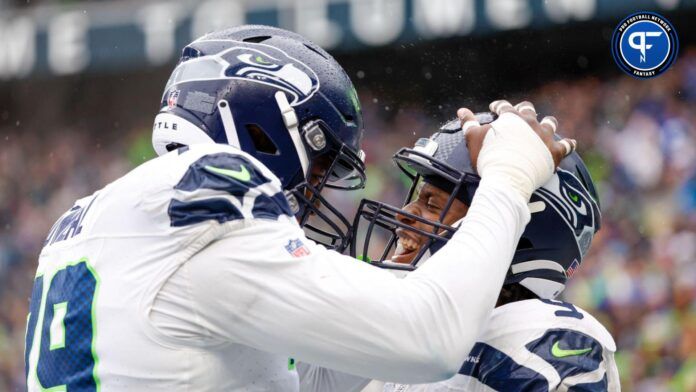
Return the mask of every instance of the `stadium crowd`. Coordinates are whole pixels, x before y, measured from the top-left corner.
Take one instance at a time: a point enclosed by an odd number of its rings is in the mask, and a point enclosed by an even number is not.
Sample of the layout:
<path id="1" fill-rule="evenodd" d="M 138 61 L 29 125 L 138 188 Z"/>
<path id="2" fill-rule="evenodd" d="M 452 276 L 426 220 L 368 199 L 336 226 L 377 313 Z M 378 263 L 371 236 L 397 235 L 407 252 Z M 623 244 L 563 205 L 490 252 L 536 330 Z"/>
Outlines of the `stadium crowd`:
<path id="1" fill-rule="evenodd" d="M 618 345 L 617 357 L 624 391 L 696 391 L 696 110 L 696 49 L 686 50 L 670 71 L 651 81 L 638 80 L 622 75 L 607 79 L 588 78 L 552 81 L 526 94 L 510 94 L 509 100 L 530 99 L 541 113 L 553 113 L 560 121 L 560 129 L 564 136 L 576 138 L 599 190 L 603 215 L 602 228 L 594 240 L 590 254 L 570 283 L 563 297 L 592 313 L 609 328 Z M 0 310 L 0 391 L 23 390 L 24 369 L 23 350 L 28 300 L 39 250 L 53 221 L 79 197 L 84 196 L 123 175 L 127 170 L 152 157 L 148 128 L 134 129 L 127 136 L 106 140 L 87 130 L 69 129 L 38 134 L 19 125 L 0 129 Z M 380 103 L 379 96 L 358 85 L 368 132 L 365 139 L 369 180 L 365 191 L 332 195 L 346 211 L 353 211 L 360 197 L 368 197 L 398 204 L 404 196 L 405 184 L 386 154 L 433 132 L 445 118 L 429 118 L 415 103 L 390 110 Z"/>

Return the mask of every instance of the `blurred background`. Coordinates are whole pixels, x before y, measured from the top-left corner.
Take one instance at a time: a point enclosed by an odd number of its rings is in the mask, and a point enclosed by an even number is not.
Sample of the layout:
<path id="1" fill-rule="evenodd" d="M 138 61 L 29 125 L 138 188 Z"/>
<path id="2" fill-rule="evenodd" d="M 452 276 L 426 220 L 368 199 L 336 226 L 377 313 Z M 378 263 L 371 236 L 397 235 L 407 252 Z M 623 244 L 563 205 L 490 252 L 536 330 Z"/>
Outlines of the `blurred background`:
<path id="1" fill-rule="evenodd" d="M 273 24 L 302 33 L 331 52 L 345 68 L 356 85 L 364 110 L 369 181 L 364 191 L 332 195 L 346 212 L 353 211 L 360 198 L 367 197 L 398 203 L 404 198 L 405 182 L 389 159 L 397 149 L 433 132 L 461 106 L 483 111 L 491 99 L 532 100 L 541 114 L 554 114 L 560 121 L 560 133 L 577 139 L 600 193 L 604 222 L 588 256 L 563 296 L 593 314 L 607 326 L 617 341 L 619 365 L 624 391 L 696 391 L 696 25 L 696 0 L 272 0 L 136 1 L 0 0 L 0 391 L 24 390 L 23 349 L 28 300 L 39 251 L 50 225 L 76 199 L 104 186 L 154 155 L 150 142 L 150 126 L 158 108 L 163 87 L 182 46 L 207 31 L 245 23 Z M 645 10 L 658 11 L 674 24 L 682 46 L 674 67 L 655 79 L 639 80 L 622 73 L 611 59 L 609 41 L 614 28 L 628 14 Z"/>

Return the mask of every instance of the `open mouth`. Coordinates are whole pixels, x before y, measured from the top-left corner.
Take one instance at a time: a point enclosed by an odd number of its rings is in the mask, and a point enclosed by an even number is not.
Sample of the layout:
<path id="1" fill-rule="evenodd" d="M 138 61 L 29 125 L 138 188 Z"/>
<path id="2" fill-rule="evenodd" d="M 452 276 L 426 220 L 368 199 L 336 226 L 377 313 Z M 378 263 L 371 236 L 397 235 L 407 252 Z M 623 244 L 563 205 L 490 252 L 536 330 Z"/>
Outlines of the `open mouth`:
<path id="1" fill-rule="evenodd" d="M 391 256 L 391 261 L 397 263 L 406 264 L 410 264 L 417 255 L 420 249 L 421 245 L 418 241 L 408 236 L 403 232 L 397 231 L 398 240 L 396 248 L 392 257 Z"/>

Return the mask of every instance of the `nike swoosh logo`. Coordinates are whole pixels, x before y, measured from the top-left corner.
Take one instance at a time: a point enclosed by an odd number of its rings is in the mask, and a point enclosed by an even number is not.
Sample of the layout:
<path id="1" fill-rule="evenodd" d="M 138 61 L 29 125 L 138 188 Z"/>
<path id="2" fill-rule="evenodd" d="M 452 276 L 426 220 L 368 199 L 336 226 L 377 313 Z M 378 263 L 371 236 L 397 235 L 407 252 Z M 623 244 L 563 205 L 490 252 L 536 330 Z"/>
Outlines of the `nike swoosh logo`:
<path id="1" fill-rule="evenodd" d="M 570 356 L 575 356 L 584 354 L 590 352 L 593 348 L 577 349 L 570 349 L 566 350 L 559 347 L 559 340 L 553 344 L 551 352 L 553 356 L 557 358 L 562 358 Z"/>
<path id="2" fill-rule="evenodd" d="M 204 168 L 210 172 L 230 177 L 243 182 L 247 182 L 251 180 L 251 175 L 245 166 L 241 165 L 241 169 L 237 171 L 229 169 L 220 168 L 212 166 L 206 165 Z"/>

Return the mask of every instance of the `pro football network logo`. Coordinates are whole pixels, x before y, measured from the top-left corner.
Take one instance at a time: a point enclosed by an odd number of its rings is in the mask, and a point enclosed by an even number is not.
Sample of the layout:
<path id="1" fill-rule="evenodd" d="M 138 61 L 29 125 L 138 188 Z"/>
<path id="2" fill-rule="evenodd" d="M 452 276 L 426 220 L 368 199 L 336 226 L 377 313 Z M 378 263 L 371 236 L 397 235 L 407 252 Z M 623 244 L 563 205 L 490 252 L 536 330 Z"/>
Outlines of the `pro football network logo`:
<path id="1" fill-rule="evenodd" d="M 306 256 L 310 254 L 310 252 L 306 245 L 299 239 L 295 239 L 293 240 L 289 240 L 285 248 L 287 252 L 291 255 L 296 258 Z"/>
<path id="2" fill-rule="evenodd" d="M 629 75 L 639 78 L 650 78 L 655 77 L 666 71 L 675 61 L 678 50 L 678 38 L 674 26 L 661 15 L 651 12 L 639 12 L 626 17 L 617 27 L 613 34 L 611 43 L 612 55 L 618 66 Z"/>

